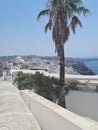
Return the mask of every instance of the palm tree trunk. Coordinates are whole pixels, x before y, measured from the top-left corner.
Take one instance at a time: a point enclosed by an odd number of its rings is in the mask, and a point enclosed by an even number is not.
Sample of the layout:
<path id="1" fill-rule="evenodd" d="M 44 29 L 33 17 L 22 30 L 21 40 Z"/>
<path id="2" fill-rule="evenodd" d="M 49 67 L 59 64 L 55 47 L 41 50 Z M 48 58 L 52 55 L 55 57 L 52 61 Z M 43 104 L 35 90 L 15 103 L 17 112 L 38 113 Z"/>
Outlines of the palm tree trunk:
<path id="1" fill-rule="evenodd" d="M 60 56 L 59 54 L 60 58 L 59 61 L 60 59 L 60 76 L 59 89 L 58 103 L 58 104 L 63 107 L 66 108 L 65 97 L 65 63 L 64 50 L 64 44 L 61 44 L 63 45 L 59 48 L 60 50 L 60 54 L 59 52 Z"/>

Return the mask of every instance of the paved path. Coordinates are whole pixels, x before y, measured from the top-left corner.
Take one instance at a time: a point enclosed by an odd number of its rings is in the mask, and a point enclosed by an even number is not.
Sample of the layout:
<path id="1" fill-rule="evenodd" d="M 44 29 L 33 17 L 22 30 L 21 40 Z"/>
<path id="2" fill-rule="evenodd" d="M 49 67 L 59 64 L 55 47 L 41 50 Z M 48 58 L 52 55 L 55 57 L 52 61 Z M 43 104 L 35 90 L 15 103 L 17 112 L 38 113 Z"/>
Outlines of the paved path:
<path id="1" fill-rule="evenodd" d="M 18 93 L 17 87 L 16 89 L 10 82 L 6 81 L 0 81 L 0 130 L 40 130 L 40 128 L 38 124 L 29 110 L 22 99 Z"/>

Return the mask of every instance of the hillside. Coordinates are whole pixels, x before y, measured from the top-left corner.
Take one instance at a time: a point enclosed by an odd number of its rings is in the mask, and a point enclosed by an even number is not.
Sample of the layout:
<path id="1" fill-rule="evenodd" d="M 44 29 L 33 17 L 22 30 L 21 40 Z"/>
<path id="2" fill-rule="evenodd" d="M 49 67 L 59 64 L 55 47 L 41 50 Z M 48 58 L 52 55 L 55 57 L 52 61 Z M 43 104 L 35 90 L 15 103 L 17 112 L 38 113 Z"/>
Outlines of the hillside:
<path id="1" fill-rule="evenodd" d="M 73 70 L 78 73 L 85 75 L 95 75 L 95 73 L 89 68 L 84 64 L 84 62 L 90 60 L 88 61 L 92 60 L 96 60 L 92 58 L 90 59 L 91 58 L 86 59 L 88 58 L 84 59 L 78 58 L 66 58 L 65 66 L 69 68 L 73 68 L 70 70 L 74 71 Z M 33 59 L 48 60 L 52 62 L 57 61 L 58 61 L 58 57 L 54 56 L 43 56 L 29 55 L 22 55 L 21 57 L 27 61 Z M 0 59 L 1 62 L 6 62 L 4 61 L 10 62 L 14 60 L 17 56 L 18 55 L 15 55 L 11 56 L 1 56 Z M 68 71 L 70 71 L 69 69 Z"/>
<path id="2" fill-rule="evenodd" d="M 84 75 L 95 75 L 95 73 L 82 62 L 78 61 L 66 61 L 66 63 L 65 63 L 67 67 L 71 67 L 70 66 L 77 72 Z"/>

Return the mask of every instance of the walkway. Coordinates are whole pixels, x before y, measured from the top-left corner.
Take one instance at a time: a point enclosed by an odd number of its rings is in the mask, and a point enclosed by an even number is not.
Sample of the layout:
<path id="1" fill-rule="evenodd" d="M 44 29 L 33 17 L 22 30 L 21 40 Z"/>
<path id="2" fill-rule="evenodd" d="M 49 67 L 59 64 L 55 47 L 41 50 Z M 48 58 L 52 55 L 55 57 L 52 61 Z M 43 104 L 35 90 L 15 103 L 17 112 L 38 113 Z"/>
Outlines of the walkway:
<path id="1" fill-rule="evenodd" d="M 40 130 L 40 128 L 33 116 L 27 107 L 22 99 L 18 93 L 17 87 L 16 89 L 10 82 L 6 81 L 0 81 L 0 130 Z"/>

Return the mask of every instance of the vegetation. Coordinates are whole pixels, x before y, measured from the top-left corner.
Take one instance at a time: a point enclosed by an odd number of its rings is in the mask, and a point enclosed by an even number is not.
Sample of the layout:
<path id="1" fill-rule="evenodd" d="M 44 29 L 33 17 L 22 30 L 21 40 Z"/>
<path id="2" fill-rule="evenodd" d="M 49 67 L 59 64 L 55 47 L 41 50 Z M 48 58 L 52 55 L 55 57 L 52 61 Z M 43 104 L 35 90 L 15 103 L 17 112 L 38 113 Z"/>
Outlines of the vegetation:
<path id="1" fill-rule="evenodd" d="M 3 66 L 2 68 L 2 63 L 0 63 L 0 77 L 2 76 Z"/>
<path id="2" fill-rule="evenodd" d="M 59 80 L 53 77 L 46 76 L 42 74 L 37 72 L 38 73 L 32 74 L 26 74 L 22 72 L 18 73 L 18 74 L 15 79 L 15 81 L 17 84 L 19 89 L 22 90 L 27 89 L 31 90 L 44 97 L 47 98 L 47 99 L 57 103 L 59 94 L 58 89 L 59 84 Z M 66 80 L 64 89 L 66 89 L 66 94 L 68 94 L 70 90 L 76 90 L 86 92 L 96 92 L 94 91 L 98 92 L 98 86 L 97 86 L 93 84 L 91 86 L 93 87 L 89 87 L 90 85 L 88 87 L 86 83 L 82 83 L 79 81 L 67 81 Z"/>
<path id="3" fill-rule="evenodd" d="M 85 92 L 90 92 L 91 93 L 98 92 L 98 84 L 87 82 L 82 82 L 75 80 L 77 81 L 70 81 L 72 80 L 68 81 L 65 82 L 67 89 L 68 93 L 70 90 L 73 90 Z"/>
<path id="4" fill-rule="evenodd" d="M 0 78 L 2 75 L 2 68 L 0 68 Z"/>
<path id="5" fill-rule="evenodd" d="M 20 90 L 27 89 L 33 90 L 33 91 L 42 96 L 54 102 L 56 102 L 56 101 L 58 97 L 58 81 L 59 83 L 58 79 L 57 79 L 53 77 L 45 76 L 42 74 L 37 72 L 36 74 L 27 74 L 20 72 L 16 77 L 15 81 L 18 85 L 18 87 Z"/>
<path id="6" fill-rule="evenodd" d="M 78 81 L 66 81 L 65 84 L 67 93 L 71 90 L 79 90 L 78 84 L 79 85 L 82 83 Z"/>
<path id="7" fill-rule="evenodd" d="M 66 43 L 69 37 L 71 29 L 74 34 L 75 32 L 76 27 L 78 24 L 81 28 L 82 26 L 81 22 L 77 16 L 78 15 L 82 13 L 84 14 L 84 17 L 88 12 L 89 14 L 89 10 L 84 7 L 82 3 L 82 0 L 48 0 L 48 2 L 46 4 L 46 9 L 41 11 L 38 15 L 38 19 L 42 16 L 48 16 L 49 18 L 49 20 L 45 27 L 45 31 L 46 33 L 48 29 L 52 30 L 52 38 L 55 44 L 56 51 L 59 57 L 60 65 L 60 74 L 59 87 L 58 91 L 59 90 L 58 104 L 63 107 L 66 107 L 65 100 L 65 93 L 66 93 L 64 89 L 65 83 L 65 65 L 64 48 L 64 43 Z"/>
<path id="8" fill-rule="evenodd" d="M 98 92 L 98 86 L 96 86 L 96 92 Z"/>

